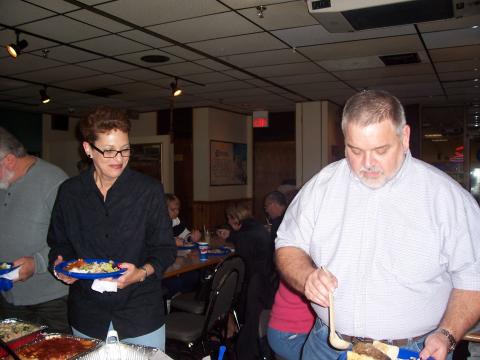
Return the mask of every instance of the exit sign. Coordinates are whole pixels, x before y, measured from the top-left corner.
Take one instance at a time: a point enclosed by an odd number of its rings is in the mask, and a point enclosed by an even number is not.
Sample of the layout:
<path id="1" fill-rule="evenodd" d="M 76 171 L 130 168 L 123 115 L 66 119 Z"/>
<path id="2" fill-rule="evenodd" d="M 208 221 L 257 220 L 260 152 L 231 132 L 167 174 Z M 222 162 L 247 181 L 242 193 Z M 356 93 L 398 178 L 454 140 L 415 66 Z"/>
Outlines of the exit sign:
<path id="1" fill-rule="evenodd" d="M 269 127 L 269 124 L 268 111 L 254 111 L 253 114 L 253 128 L 265 128 Z"/>

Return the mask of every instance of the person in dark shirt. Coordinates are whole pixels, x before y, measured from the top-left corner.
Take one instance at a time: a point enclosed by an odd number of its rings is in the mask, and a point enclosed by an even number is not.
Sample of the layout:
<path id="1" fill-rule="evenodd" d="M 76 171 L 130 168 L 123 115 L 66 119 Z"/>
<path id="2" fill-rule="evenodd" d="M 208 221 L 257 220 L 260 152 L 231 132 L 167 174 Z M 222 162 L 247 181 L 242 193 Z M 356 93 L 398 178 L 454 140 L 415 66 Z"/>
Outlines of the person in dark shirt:
<path id="1" fill-rule="evenodd" d="M 100 107 L 80 122 L 80 129 L 83 139 L 83 149 L 92 162 L 90 168 L 63 183 L 60 188 L 53 210 L 47 241 L 50 248 L 49 256 L 50 266 L 57 265 L 62 261 L 80 258 L 112 259 L 121 262 L 120 267 L 126 270 L 119 278 L 106 281 L 79 280 L 54 271 L 55 276 L 70 286 L 68 307 L 70 322 L 74 335 L 104 339 L 109 329 L 114 328 L 123 341 L 135 344 L 151 346 L 164 349 L 165 337 L 165 319 L 161 280 L 164 270 L 175 261 L 176 249 L 172 234 L 172 228 L 165 204 L 163 186 L 155 179 L 137 172 L 127 167 L 131 153 L 129 139 L 130 123 L 125 112 L 105 107 Z M 101 292 L 92 288 L 101 287 L 113 282 L 117 291 Z"/>
<path id="2" fill-rule="evenodd" d="M 190 242 L 198 242 L 201 238 L 201 234 L 199 230 L 194 229 L 191 231 L 187 228 L 185 224 L 180 220 L 179 215 L 181 203 L 179 198 L 175 195 L 168 192 L 165 196 L 166 203 L 169 215 L 172 221 L 172 226 L 173 236 L 175 239 L 177 246 L 182 246 Z"/>
<path id="3" fill-rule="evenodd" d="M 264 203 L 264 209 L 268 216 L 270 220 L 271 224 L 270 233 L 273 244 L 276 237 L 277 231 L 283 219 L 284 214 L 288 205 L 287 200 L 285 196 L 282 192 L 278 191 L 272 191 L 265 196 Z"/>
<path id="4" fill-rule="evenodd" d="M 245 279 L 239 301 L 239 315 L 240 321 L 243 325 L 238 335 L 236 347 L 236 354 L 238 359 L 246 360 L 259 358 L 260 354 L 258 334 L 259 321 L 262 310 L 271 308 L 275 286 L 274 282 L 273 245 L 268 232 L 265 227 L 253 218 L 249 210 L 241 204 L 231 204 L 226 209 L 226 216 L 229 224 L 233 230 L 230 234 L 229 239 L 235 246 L 235 251 L 245 262 Z"/>

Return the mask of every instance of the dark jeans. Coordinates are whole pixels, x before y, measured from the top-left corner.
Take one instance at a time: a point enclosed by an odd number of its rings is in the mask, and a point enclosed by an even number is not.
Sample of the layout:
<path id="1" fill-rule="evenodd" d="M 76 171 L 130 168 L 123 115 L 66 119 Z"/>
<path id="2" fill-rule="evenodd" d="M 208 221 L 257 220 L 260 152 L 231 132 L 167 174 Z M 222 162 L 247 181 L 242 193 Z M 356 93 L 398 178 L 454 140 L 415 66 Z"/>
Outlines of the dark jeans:
<path id="1" fill-rule="evenodd" d="M 14 318 L 48 326 L 50 330 L 57 332 L 71 334 L 71 329 L 68 321 L 67 308 L 67 296 L 42 303 L 33 305 L 17 306 L 8 303 L 0 294 L 0 318 Z"/>

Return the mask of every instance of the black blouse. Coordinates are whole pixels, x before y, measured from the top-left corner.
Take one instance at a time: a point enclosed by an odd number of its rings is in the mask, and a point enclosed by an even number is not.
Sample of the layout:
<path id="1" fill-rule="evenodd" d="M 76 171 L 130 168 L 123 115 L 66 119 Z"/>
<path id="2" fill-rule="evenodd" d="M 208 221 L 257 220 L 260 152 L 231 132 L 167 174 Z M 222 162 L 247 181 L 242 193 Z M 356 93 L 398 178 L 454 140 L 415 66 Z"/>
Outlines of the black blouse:
<path id="1" fill-rule="evenodd" d="M 89 170 L 64 182 L 59 189 L 55 205 L 53 209 L 47 242 L 50 247 L 49 259 L 51 266 L 59 254 L 66 260 L 82 258 L 103 258 L 132 263 L 138 267 L 148 263 L 154 267 L 155 273 L 143 282 L 133 284 L 116 292 L 99 293 L 91 289 L 92 280 L 78 280 L 70 287 L 69 300 L 69 318 L 71 326 L 83 333 L 92 337 L 105 339 L 111 320 L 121 338 L 137 337 L 156 330 L 164 324 L 165 319 L 161 280 L 163 271 L 175 261 L 176 250 L 171 223 L 165 204 L 163 186 L 156 180 L 126 167 L 124 171 L 109 190 L 105 200 L 94 182 L 92 166 Z"/>

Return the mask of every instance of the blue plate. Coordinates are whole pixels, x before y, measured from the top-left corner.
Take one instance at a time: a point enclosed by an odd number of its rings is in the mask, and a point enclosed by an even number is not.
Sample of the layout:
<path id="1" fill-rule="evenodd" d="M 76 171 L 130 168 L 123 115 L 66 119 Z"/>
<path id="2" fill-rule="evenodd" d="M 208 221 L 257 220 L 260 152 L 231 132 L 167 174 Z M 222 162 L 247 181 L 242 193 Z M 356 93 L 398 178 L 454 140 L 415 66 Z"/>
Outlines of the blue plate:
<path id="1" fill-rule="evenodd" d="M 409 360 L 412 358 L 419 359 L 419 353 L 408 349 L 400 348 L 399 350 L 398 359 L 400 359 L 405 360 L 403 359 Z M 343 352 L 338 359 L 339 360 L 346 360 L 347 358 L 347 352 Z M 435 360 L 431 357 L 429 357 L 428 360 Z"/>
<path id="2" fill-rule="evenodd" d="M 55 266 L 55 271 L 74 278 L 81 279 L 95 279 L 108 278 L 112 277 L 115 278 L 119 276 L 127 270 L 125 269 L 121 269 L 117 271 L 113 272 L 105 273 L 86 273 L 72 272 L 65 269 L 66 266 L 73 262 L 77 261 L 77 259 L 73 260 L 70 260 L 62 262 Z M 91 263 L 95 262 L 102 263 L 106 263 L 111 260 L 105 259 L 97 259 L 91 258 L 89 259 L 82 259 L 87 263 Z M 118 262 L 114 262 L 114 265 L 118 267 Z"/>
<path id="3" fill-rule="evenodd" d="M 19 267 L 17 266 L 13 267 L 13 263 L 9 262 L 0 262 L 1 266 L 2 265 L 6 264 L 10 266 L 8 267 L 10 268 L 0 269 L 0 275 L 3 275 L 9 273 Z"/>
<path id="4" fill-rule="evenodd" d="M 185 244 L 182 246 L 177 246 L 177 250 L 190 250 L 194 249 L 199 246 L 198 245 L 197 243 L 193 243 L 189 244 Z"/>
<path id="5" fill-rule="evenodd" d="M 217 249 L 209 249 L 207 252 L 208 256 L 224 256 L 230 254 L 231 250 L 225 247 L 221 247 Z"/>

